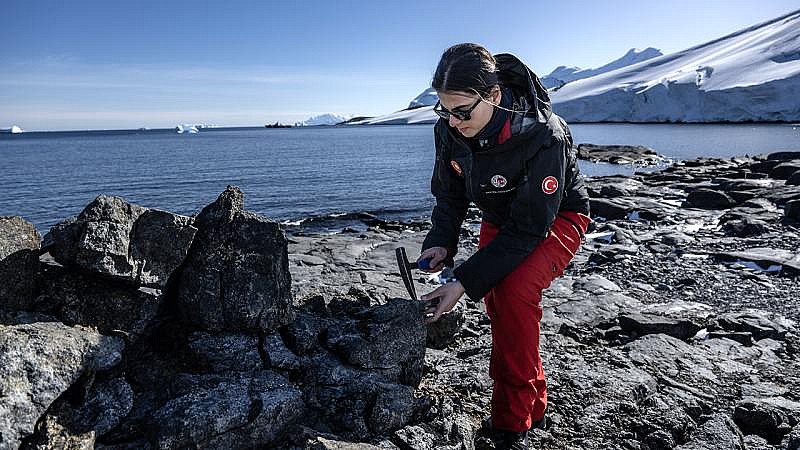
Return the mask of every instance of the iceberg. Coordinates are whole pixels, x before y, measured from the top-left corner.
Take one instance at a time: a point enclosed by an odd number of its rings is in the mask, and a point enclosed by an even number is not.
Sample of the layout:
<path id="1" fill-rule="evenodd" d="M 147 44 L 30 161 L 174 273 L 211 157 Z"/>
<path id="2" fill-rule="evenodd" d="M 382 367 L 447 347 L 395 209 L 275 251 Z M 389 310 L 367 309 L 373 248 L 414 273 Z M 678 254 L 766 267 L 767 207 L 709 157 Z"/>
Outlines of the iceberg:
<path id="1" fill-rule="evenodd" d="M 351 116 L 345 116 L 331 113 L 327 113 L 311 117 L 304 121 L 295 123 L 295 126 L 313 126 L 332 125 L 336 125 L 349 120 Z"/>
<path id="2" fill-rule="evenodd" d="M 197 126 L 193 125 L 183 124 L 185 125 L 178 125 L 175 129 L 178 134 L 191 133 L 189 134 L 198 133 L 198 130 L 199 131 Z"/>
<path id="3" fill-rule="evenodd" d="M 661 56 L 587 78 L 571 81 L 550 91 L 554 110 L 570 122 L 795 122 L 800 120 L 800 54 L 800 11 L 795 11 L 772 20 L 752 26 L 706 43 L 678 52 Z"/>
<path id="4" fill-rule="evenodd" d="M 23 133 L 24 129 L 23 131 L 19 126 L 14 125 L 9 128 L 0 128 L 0 133 L 7 134 L 16 134 Z"/>

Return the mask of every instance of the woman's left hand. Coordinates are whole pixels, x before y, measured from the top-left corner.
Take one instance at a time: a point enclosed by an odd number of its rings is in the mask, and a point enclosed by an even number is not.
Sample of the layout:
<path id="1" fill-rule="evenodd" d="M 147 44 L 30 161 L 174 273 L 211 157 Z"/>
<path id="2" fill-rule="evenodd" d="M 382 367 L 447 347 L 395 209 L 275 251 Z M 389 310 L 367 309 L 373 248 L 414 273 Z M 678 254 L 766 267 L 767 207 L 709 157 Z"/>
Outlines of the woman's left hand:
<path id="1" fill-rule="evenodd" d="M 431 323 L 436 321 L 445 313 L 453 309 L 465 291 L 463 286 L 460 281 L 454 281 L 445 284 L 433 291 L 420 297 L 422 300 L 427 301 L 438 298 L 438 304 L 432 306 L 426 309 L 426 323 Z M 428 313 L 433 315 L 427 318 Z"/>

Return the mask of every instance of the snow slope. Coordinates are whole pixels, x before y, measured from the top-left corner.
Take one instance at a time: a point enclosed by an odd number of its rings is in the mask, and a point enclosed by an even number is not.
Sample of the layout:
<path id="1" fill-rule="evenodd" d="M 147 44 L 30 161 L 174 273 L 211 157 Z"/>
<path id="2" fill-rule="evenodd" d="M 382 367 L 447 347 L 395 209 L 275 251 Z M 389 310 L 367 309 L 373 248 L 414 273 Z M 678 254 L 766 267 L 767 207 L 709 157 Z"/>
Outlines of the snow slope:
<path id="1" fill-rule="evenodd" d="M 408 109 L 412 109 L 424 106 L 434 106 L 438 101 L 438 95 L 433 88 L 428 88 L 410 102 Z"/>
<path id="2" fill-rule="evenodd" d="M 555 111 L 569 121 L 586 122 L 616 121 L 631 122 L 729 122 L 752 121 L 800 121 L 800 11 L 796 11 L 773 20 L 753 26 L 710 42 L 675 53 L 658 57 L 610 72 L 571 82 L 550 92 Z"/>
<path id="3" fill-rule="evenodd" d="M 620 58 L 596 69 L 588 69 L 582 70 L 577 67 L 572 67 L 560 66 L 555 69 L 549 74 L 541 78 L 543 85 L 548 89 L 561 86 L 569 82 L 594 76 L 628 66 L 657 57 L 662 55 L 661 51 L 651 47 L 641 50 L 635 48 L 630 50 Z"/>
<path id="4" fill-rule="evenodd" d="M 350 117 L 341 115 L 328 113 L 329 114 L 323 114 L 311 117 L 305 121 L 296 123 L 295 126 L 308 126 L 331 125 L 335 125 L 350 119 Z"/>

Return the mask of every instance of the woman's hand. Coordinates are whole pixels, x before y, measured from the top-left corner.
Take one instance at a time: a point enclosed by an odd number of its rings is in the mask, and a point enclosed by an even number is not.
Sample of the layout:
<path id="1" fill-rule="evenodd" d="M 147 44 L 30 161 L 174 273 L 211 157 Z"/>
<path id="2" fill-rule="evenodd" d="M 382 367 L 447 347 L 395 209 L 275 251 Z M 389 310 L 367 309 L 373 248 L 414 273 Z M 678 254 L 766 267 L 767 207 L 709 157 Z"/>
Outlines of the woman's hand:
<path id="1" fill-rule="evenodd" d="M 431 306 L 426 309 L 426 323 L 431 323 L 436 321 L 445 313 L 451 311 L 465 292 L 464 288 L 460 281 L 454 281 L 441 286 L 435 290 L 425 295 L 421 296 L 421 300 L 427 301 L 438 298 L 438 304 Z M 433 316 L 427 317 L 429 313 Z"/>
<path id="2" fill-rule="evenodd" d="M 430 259 L 429 265 L 429 269 L 419 269 L 425 272 L 432 273 L 437 272 L 442 270 L 444 262 L 448 255 L 447 249 L 443 247 L 431 247 L 422 252 L 420 256 L 417 260 L 418 264 L 421 260 Z"/>

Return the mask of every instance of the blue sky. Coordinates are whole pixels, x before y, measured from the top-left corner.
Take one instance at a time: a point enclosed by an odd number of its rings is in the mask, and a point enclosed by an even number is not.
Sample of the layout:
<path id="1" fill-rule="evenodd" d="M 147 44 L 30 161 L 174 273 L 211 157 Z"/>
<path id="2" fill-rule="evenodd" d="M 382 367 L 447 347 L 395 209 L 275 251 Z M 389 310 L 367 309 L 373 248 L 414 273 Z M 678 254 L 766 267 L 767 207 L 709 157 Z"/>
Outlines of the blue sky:
<path id="1" fill-rule="evenodd" d="M 451 1 L 329 1 L 280 2 L 262 1 L 192 2 L 170 1 L 77 1 L 1 0 L 0 25 L 0 127 L 17 125 L 27 130 L 98 129 L 150 127 L 170 127 L 180 123 L 207 123 L 230 126 L 260 125 L 276 121 L 292 123 L 320 113 L 331 112 L 354 115 L 377 115 L 401 109 L 427 86 L 443 49 L 457 42 L 479 42 L 495 53 L 510 52 L 519 56 L 542 76 L 560 65 L 598 67 L 624 54 L 630 48 L 656 47 L 666 53 L 681 50 L 798 9 L 797 0 L 564 1 L 543 2 L 508 0 L 501 2 Z"/>

